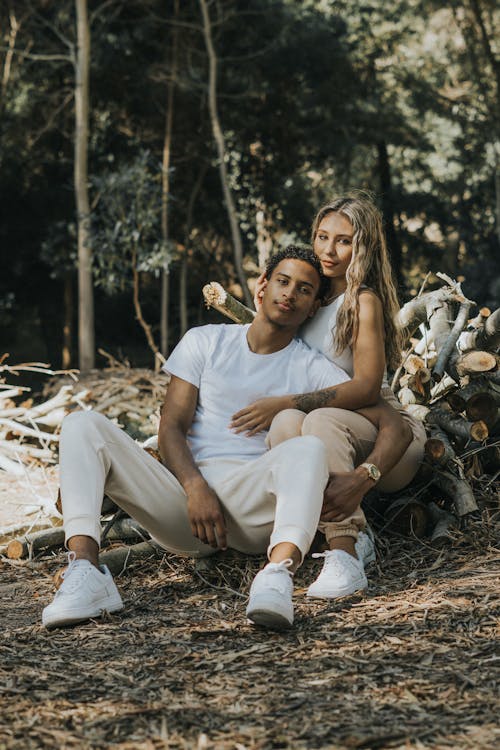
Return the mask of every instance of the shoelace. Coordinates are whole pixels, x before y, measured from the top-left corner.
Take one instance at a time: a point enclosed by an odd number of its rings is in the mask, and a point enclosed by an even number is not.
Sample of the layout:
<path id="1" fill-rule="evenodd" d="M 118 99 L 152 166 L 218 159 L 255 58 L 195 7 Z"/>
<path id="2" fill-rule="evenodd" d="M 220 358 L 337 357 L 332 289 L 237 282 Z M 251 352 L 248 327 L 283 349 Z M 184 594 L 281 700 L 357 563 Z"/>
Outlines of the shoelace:
<path id="1" fill-rule="evenodd" d="M 81 584 L 87 576 L 89 572 L 89 567 L 86 565 L 79 564 L 86 561 L 82 560 L 77 560 L 75 552 L 68 552 L 68 567 L 61 575 L 63 581 L 56 595 L 64 591 L 65 594 L 73 593 Z"/>
<path id="2" fill-rule="evenodd" d="M 341 573 L 345 570 L 345 566 L 350 564 L 350 560 L 347 560 L 340 562 L 334 554 L 332 550 L 328 550 L 322 553 L 313 553 L 312 556 L 314 558 L 325 558 L 325 567 L 329 568 L 339 573 Z M 351 559 L 354 561 L 354 558 Z"/>
<path id="3" fill-rule="evenodd" d="M 266 576 L 272 576 L 268 583 L 269 586 L 279 591 L 284 591 L 286 587 L 284 579 L 277 575 L 286 572 L 291 580 L 293 574 L 289 569 L 293 562 L 292 558 L 288 558 L 278 563 L 271 563 L 263 570 L 266 572 Z M 270 567 L 271 564 L 274 567 Z"/>

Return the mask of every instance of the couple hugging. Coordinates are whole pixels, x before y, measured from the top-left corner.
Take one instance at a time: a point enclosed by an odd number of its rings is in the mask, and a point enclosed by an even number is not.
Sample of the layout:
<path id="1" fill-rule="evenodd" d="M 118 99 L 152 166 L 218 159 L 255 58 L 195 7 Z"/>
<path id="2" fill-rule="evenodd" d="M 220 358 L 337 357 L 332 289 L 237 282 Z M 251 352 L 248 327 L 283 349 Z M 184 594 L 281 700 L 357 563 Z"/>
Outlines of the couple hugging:
<path id="1" fill-rule="evenodd" d="M 207 325 L 188 331 L 163 366 L 172 375 L 163 406 L 158 438 L 161 464 L 106 418 L 92 411 L 72 413 L 64 420 L 60 442 L 60 484 L 69 564 L 59 591 L 43 612 L 42 621 L 47 628 L 70 624 L 122 609 L 122 600 L 109 571 L 98 563 L 101 506 L 104 494 L 139 522 L 166 551 L 199 558 L 229 547 L 249 555 L 266 553 L 269 561 L 252 582 L 246 613 L 251 622 L 276 629 L 293 625 L 293 575 L 308 551 L 318 527 L 324 533 L 330 549 L 324 553 L 323 571 L 308 589 L 308 595 L 331 599 L 367 588 L 362 548 L 368 546 L 360 500 L 378 481 L 387 491 L 397 490 L 411 480 L 421 458 L 425 436 L 422 428 L 405 416 L 383 382 L 386 358 L 394 353 L 393 340 L 388 345 L 390 305 L 380 292 L 377 275 L 385 267 L 373 258 L 386 252 L 380 218 L 374 205 L 364 197 L 354 196 L 333 202 L 320 211 L 313 225 L 313 251 L 291 246 L 271 257 L 258 283 L 256 317 L 250 325 Z M 360 222 L 361 208 L 378 218 L 378 247 Z M 323 355 L 325 339 L 334 356 Z M 371 265 L 362 259 L 370 255 Z"/>

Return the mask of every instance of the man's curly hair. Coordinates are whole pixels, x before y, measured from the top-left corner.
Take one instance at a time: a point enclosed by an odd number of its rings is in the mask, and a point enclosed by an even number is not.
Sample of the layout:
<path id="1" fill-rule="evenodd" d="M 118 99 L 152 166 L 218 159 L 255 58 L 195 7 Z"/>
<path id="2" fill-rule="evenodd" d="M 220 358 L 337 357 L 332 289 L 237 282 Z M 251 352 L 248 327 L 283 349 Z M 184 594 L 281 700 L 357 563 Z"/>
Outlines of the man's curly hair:
<path id="1" fill-rule="evenodd" d="M 277 265 L 283 260 L 288 259 L 297 259 L 309 263 L 318 273 L 320 281 L 320 285 L 316 296 L 321 300 L 326 298 L 330 289 L 330 281 L 323 273 L 320 261 L 313 251 L 309 246 L 301 245 L 290 245 L 280 250 L 268 259 L 265 270 L 267 278 L 270 278 Z"/>

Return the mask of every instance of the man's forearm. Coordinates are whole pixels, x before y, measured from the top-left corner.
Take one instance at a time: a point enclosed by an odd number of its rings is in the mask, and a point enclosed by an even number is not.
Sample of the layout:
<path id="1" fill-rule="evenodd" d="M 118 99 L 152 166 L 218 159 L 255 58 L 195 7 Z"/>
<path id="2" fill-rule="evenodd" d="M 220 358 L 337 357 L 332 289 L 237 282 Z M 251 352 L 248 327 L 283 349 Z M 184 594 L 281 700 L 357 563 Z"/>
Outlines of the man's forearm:
<path id="1" fill-rule="evenodd" d="M 161 429 L 159 436 L 159 448 L 163 463 L 170 472 L 175 476 L 188 495 L 189 489 L 201 482 L 206 483 L 194 460 L 193 456 L 187 442 L 186 437 L 181 429 L 177 427 L 168 427 Z"/>

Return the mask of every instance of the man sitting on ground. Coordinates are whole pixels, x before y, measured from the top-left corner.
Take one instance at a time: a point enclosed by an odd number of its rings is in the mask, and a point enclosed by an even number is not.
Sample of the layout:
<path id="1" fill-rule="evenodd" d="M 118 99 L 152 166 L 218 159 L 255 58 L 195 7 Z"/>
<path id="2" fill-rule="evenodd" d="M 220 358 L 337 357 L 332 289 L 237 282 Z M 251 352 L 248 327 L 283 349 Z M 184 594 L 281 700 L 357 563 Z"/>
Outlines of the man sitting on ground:
<path id="1" fill-rule="evenodd" d="M 64 420 L 60 443 L 61 494 L 69 565 L 62 585 L 54 599 L 43 611 L 42 621 L 48 628 L 73 623 L 122 609 L 123 603 L 109 571 L 98 564 L 101 507 L 104 493 L 144 527 L 158 543 L 171 552 L 200 558 L 228 547 L 250 554 L 267 553 L 270 562 L 254 577 L 246 614 L 254 623 L 277 628 L 293 624 L 292 576 L 307 552 L 317 530 L 328 474 L 324 443 L 314 436 L 296 437 L 267 452 L 264 432 L 249 437 L 234 433 L 229 426 L 233 414 L 259 396 L 318 390 L 346 381 L 349 377 L 335 365 L 294 337 L 300 325 L 317 310 L 326 287 L 319 262 L 311 251 L 291 246 L 270 259 L 267 270 L 268 282 L 260 310 L 251 325 L 209 325 L 189 330 L 170 356 L 164 368 L 172 375 L 166 396 L 159 429 L 160 464 L 121 430 L 99 413 L 88 411 L 73 413 Z"/>

